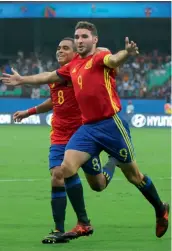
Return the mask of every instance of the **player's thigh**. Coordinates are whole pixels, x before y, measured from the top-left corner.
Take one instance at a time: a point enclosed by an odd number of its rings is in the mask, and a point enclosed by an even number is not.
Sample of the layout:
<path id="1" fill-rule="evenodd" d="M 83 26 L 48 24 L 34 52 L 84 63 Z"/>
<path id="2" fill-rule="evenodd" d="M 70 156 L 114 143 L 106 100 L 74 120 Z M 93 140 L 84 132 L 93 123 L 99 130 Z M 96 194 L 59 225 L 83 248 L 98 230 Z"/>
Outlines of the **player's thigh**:
<path id="1" fill-rule="evenodd" d="M 66 148 L 63 164 L 64 168 L 65 178 L 69 177 L 77 172 L 79 168 L 93 156 L 98 155 L 100 151 L 99 147 L 89 134 L 82 125 L 73 136 L 72 136 L 67 145 Z"/>
<path id="2" fill-rule="evenodd" d="M 119 163 L 119 167 L 120 167 L 122 172 L 123 172 L 125 176 L 128 180 L 129 181 L 134 184 L 137 185 L 139 185 L 143 179 L 144 177 L 144 176 L 140 171 L 136 162 L 137 161 L 133 161 L 129 163 Z"/>
<path id="3" fill-rule="evenodd" d="M 75 150 L 66 150 L 65 152 L 64 159 L 62 163 L 63 170 L 64 174 L 64 177 L 67 178 L 72 176 L 77 173 L 78 170 L 82 164 L 83 163 L 87 161 L 90 157 L 90 156 L 87 152 L 83 152 Z"/>

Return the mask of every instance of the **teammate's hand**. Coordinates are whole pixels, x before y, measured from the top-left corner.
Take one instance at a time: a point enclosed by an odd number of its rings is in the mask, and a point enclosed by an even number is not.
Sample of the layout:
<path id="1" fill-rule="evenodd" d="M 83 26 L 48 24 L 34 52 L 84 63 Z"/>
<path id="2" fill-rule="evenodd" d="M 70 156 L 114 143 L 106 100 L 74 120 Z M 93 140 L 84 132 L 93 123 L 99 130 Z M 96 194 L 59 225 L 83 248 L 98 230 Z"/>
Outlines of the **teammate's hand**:
<path id="1" fill-rule="evenodd" d="M 127 36 L 125 39 L 125 50 L 127 50 L 129 54 L 130 55 L 135 56 L 139 54 L 139 50 L 136 43 L 132 41 L 130 42 L 129 43 L 129 39 Z"/>
<path id="2" fill-rule="evenodd" d="M 13 120 L 16 122 L 21 122 L 23 118 L 25 118 L 29 117 L 28 111 L 26 110 L 24 111 L 18 111 L 13 114 Z"/>
<path id="3" fill-rule="evenodd" d="M 15 71 L 12 67 L 11 71 L 12 70 L 13 75 L 5 73 L 3 73 L 3 75 L 0 79 L 4 84 L 9 85 L 16 86 L 21 84 L 22 78 L 17 71 Z"/>

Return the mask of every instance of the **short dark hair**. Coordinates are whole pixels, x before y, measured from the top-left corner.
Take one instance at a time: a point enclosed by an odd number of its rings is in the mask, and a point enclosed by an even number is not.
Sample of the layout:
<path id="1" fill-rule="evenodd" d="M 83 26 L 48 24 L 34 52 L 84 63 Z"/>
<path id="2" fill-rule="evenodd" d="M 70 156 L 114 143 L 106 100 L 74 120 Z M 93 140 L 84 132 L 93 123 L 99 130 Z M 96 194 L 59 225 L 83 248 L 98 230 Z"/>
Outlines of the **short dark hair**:
<path id="1" fill-rule="evenodd" d="M 92 35 L 97 36 L 98 36 L 97 30 L 96 26 L 92 23 L 85 21 L 81 21 L 77 23 L 75 27 L 75 30 L 80 29 L 86 29 L 90 31 L 91 31 Z"/>
<path id="2" fill-rule="evenodd" d="M 70 37 L 66 37 L 64 38 L 60 41 L 68 40 L 66 41 L 71 41 L 73 46 L 73 50 L 76 51 L 76 47 L 74 41 L 74 39 Z"/>

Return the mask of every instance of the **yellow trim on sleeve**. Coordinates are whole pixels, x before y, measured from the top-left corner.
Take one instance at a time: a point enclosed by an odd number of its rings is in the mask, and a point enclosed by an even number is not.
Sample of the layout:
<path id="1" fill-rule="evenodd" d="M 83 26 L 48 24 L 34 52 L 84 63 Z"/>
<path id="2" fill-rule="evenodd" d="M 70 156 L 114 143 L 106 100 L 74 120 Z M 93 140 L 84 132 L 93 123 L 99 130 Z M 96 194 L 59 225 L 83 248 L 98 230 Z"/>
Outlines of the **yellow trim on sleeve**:
<path id="1" fill-rule="evenodd" d="M 109 59 L 111 55 L 112 54 L 108 54 L 104 57 L 103 61 L 104 65 L 105 65 L 110 68 L 114 68 L 110 65 Z"/>

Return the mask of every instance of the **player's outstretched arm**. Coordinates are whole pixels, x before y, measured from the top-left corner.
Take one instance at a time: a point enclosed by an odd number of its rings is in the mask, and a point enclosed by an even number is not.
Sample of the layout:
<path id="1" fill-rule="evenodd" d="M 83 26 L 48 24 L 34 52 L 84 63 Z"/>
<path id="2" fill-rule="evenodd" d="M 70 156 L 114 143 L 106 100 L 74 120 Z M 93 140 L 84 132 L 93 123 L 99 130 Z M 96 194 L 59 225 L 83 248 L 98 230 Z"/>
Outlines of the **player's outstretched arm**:
<path id="1" fill-rule="evenodd" d="M 112 68 L 116 68 L 120 66 L 127 60 L 130 55 L 135 56 L 139 54 L 138 48 L 136 43 L 132 41 L 131 42 L 130 44 L 129 39 L 127 36 L 125 39 L 125 50 L 122 50 L 117 53 L 113 55 L 109 55 L 109 57 L 107 57 L 104 63 L 109 67 Z"/>
<path id="2" fill-rule="evenodd" d="M 48 99 L 40 104 L 41 105 L 36 106 L 36 112 L 37 114 L 44 113 L 45 113 L 53 109 L 53 106 L 51 98 L 48 98 Z"/>
<path id="3" fill-rule="evenodd" d="M 48 99 L 39 105 L 35 107 L 30 108 L 27 110 L 22 111 L 18 111 L 13 114 L 13 120 L 16 122 L 21 122 L 22 120 L 23 119 L 35 114 L 45 113 L 51 110 L 52 110 L 53 106 L 51 99 L 50 97 L 49 99 Z"/>
<path id="4" fill-rule="evenodd" d="M 3 72 L 3 76 L 0 79 L 4 84 L 9 85 L 15 86 L 20 85 L 28 84 L 33 85 L 41 85 L 54 82 L 62 82 L 61 78 L 56 74 L 56 71 L 50 72 L 46 72 L 35 75 L 29 76 L 23 76 L 19 75 L 19 73 L 12 68 L 13 75 L 8 74 L 4 73 Z"/>

